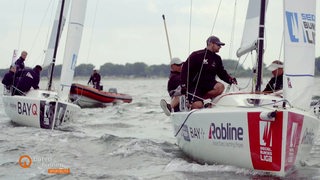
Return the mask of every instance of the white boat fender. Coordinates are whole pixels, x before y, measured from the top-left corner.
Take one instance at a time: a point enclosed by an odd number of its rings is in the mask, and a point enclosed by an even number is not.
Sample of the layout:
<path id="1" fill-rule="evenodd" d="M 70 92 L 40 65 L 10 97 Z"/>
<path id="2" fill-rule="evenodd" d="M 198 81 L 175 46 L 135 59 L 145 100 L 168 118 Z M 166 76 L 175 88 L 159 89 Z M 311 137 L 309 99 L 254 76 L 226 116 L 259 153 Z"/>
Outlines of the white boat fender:
<path id="1" fill-rule="evenodd" d="M 261 120 L 274 121 L 276 116 L 276 112 L 278 111 L 273 111 L 271 112 L 261 112 L 260 114 L 260 118 Z"/>

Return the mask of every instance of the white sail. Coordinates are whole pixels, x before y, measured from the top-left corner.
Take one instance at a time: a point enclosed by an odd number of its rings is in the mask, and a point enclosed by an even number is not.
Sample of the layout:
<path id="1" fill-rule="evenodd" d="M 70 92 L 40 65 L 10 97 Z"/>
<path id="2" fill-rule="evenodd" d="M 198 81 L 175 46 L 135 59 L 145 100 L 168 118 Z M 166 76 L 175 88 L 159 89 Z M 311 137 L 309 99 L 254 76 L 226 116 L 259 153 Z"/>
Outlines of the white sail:
<path id="1" fill-rule="evenodd" d="M 54 50 L 57 38 L 57 33 L 61 8 L 57 8 L 57 10 L 51 33 L 50 38 L 48 45 L 48 47 L 45 54 L 45 58 L 43 63 L 43 67 L 49 66 L 52 63 Z M 59 37 L 58 39 L 60 39 L 64 25 L 66 20 L 66 15 L 67 17 L 70 1 L 71 0 L 65 0 L 63 11 L 62 20 Z M 61 6 L 62 1 L 59 1 L 58 7 L 62 7 Z"/>
<path id="2" fill-rule="evenodd" d="M 285 46 L 284 51 L 284 85 L 283 87 L 285 99 L 294 106 L 307 110 L 309 107 L 312 96 L 312 88 L 314 81 L 315 55 L 315 37 L 316 29 L 315 31 L 316 23 L 316 0 L 303 1 L 297 0 L 285 0 L 284 3 Z"/>
<path id="3" fill-rule="evenodd" d="M 86 8 L 87 4 L 87 0 L 73 0 L 72 3 L 69 22 L 67 35 L 66 46 L 64 54 L 63 63 L 60 81 L 60 88 L 59 93 L 62 99 L 63 99 L 67 100 L 68 98 L 69 93 L 71 84 L 73 80 L 74 72 L 75 69 L 78 56 L 79 49 L 80 47 L 83 28 L 83 25 L 85 17 Z"/>
<path id="4" fill-rule="evenodd" d="M 248 6 L 246 19 L 243 34 L 240 48 L 237 51 L 237 57 L 240 57 L 245 54 L 257 48 L 257 44 L 259 28 L 256 27 L 259 27 L 260 11 L 261 1 L 257 0 L 250 0 Z M 267 4 L 266 2 L 266 6 L 267 8 Z"/>

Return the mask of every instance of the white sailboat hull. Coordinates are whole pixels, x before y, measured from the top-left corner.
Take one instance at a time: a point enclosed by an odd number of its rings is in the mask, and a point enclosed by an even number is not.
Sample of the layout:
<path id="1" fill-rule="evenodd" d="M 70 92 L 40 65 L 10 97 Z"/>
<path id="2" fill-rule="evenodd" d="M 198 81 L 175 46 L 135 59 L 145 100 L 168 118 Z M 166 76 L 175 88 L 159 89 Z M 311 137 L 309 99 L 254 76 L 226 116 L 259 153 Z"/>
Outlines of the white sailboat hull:
<path id="1" fill-rule="evenodd" d="M 173 123 L 175 135 L 177 139 L 178 146 L 189 156 L 198 162 L 212 164 L 216 163 L 232 165 L 249 169 L 259 170 L 282 176 L 291 170 L 305 158 L 309 153 L 319 127 L 319 119 L 313 115 L 290 107 L 282 108 L 281 98 L 264 95 L 233 94 L 235 95 L 224 96 L 218 101 L 214 107 L 186 112 L 182 112 L 172 113 L 171 118 Z M 244 106 L 251 99 L 259 99 L 261 96 L 263 105 L 273 101 L 280 102 L 264 106 L 253 106 L 248 105 Z M 272 112 L 276 112 L 275 118 L 271 118 L 266 116 Z"/>
<path id="2" fill-rule="evenodd" d="M 47 129 L 52 129 L 59 126 L 64 124 L 64 123 L 73 119 L 76 112 L 79 112 L 80 107 L 74 104 L 65 101 L 61 101 L 57 99 L 57 93 L 55 92 L 43 90 L 31 90 L 24 96 L 19 96 L 3 95 L 4 108 L 6 113 L 13 122 L 19 125 L 35 127 Z"/>

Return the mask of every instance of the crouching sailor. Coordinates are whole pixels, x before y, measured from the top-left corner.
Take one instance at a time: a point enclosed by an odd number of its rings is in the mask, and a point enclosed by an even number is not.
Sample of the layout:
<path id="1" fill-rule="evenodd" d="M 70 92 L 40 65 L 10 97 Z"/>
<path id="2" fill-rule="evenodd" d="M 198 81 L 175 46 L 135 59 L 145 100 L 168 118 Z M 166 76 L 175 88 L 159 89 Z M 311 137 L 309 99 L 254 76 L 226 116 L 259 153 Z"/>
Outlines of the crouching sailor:
<path id="1" fill-rule="evenodd" d="M 16 78 L 14 85 L 15 84 L 14 94 L 17 95 L 21 95 L 29 91 L 31 88 L 32 87 L 35 89 L 39 89 L 40 75 L 41 70 L 42 72 L 42 68 L 40 65 L 36 65 L 33 69 L 24 69 L 21 74 L 16 76 L 20 76 Z"/>

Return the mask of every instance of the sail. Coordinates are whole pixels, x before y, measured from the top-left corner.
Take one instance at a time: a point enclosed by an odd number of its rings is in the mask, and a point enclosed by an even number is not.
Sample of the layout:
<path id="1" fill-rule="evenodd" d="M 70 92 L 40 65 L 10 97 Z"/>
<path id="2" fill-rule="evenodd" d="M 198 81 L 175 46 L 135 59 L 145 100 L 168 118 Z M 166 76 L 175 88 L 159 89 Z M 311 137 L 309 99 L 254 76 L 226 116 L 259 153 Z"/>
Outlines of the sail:
<path id="1" fill-rule="evenodd" d="M 67 100 L 68 98 L 69 93 L 72 81 L 73 81 L 74 71 L 75 69 L 78 56 L 79 49 L 80 47 L 83 28 L 83 25 L 85 17 L 86 8 L 87 4 L 87 0 L 73 0 L 71 6 L 70 18 L 69 22 L 67 36 L 66 45 L 64 54 L 63 63 L 60 81 L 60 87 L 59 94 L 61 98 Z"/>
<path id="2" fill-rule="evenodd" d="M 54 50 L 57 38 L 57 33 L 59 21 L 60 14 L 61 12 L 61 8 L 57 8 L 57 10 L 51 33 L 50 38 L 48 45 L 48 47 L 45 54 L 45 58 L 42 66 L 44 67 L 49 66 L 52 62 Z M 67 17 L 70 1 L 71 0 L 65 0 L 65 2 L 63 10 L 62 20 L 59 37 L 58 39 L 60 39 L 64 25 L 66 20 L 66 15 Z M 59 1 L 59 3 L 57 7 L 61 7 L 61 5 L 62 1 Z"/>
<path id="3" fill-rule="evenodd" d="M 299 0 L 284 0 L 284 35 L 285 39 L 284 44 L 284 74 L 283 85 L 284 97 L 291 105 L 307 110 L 310 104 L 312 96 L 312 87 L 314 80 L 315 58 L 315 39 L 316 15 L 315 17 L 316 9 L 316 0 L 303 1 Z"/>
<path id="4" fill-rule="evenodd" d="M 243 34 L 240 48 L 237 51 L 237 57 L 241 57 L 243 55 L 257 48 L 257 44 L 259 28 L 260 13 L 261 1 L 259 0 L 249 0 L 245 24 Z M 267 4 L 268 0 L 266 3 L 267 8 Z"/>

